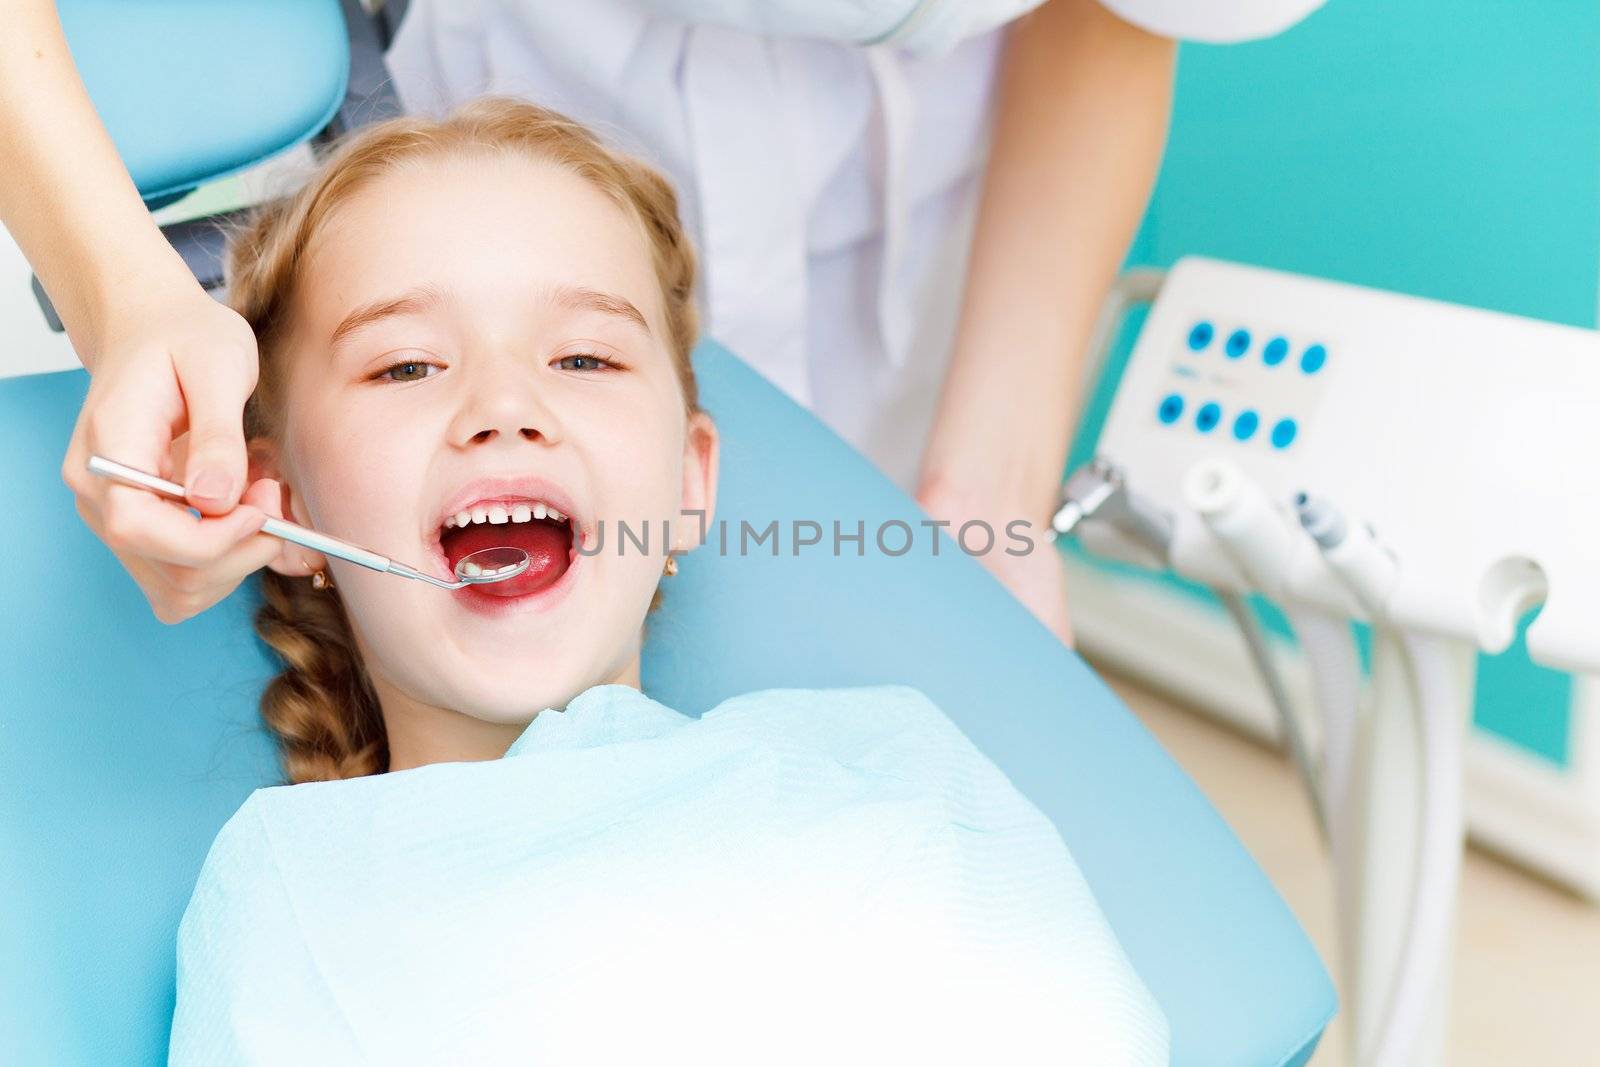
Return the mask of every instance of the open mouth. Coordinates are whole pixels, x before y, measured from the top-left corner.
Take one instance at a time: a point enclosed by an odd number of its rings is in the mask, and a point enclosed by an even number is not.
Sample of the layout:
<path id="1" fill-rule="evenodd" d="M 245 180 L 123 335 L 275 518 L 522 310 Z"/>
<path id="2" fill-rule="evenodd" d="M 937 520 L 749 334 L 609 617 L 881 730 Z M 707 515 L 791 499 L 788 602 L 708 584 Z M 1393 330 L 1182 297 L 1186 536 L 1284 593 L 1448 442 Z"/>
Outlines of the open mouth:
<path id="1" fill-rule="evenodd" d="M 478 502 L 447 517 L 439 533 L 439 544 L 453 573 L 462 559 L 479 550 L 500 547 L 515 547 L 527 553 L 530 562 L 526 572 L 501 582 L 469 586 L 463 591 L 508 599 L 535 594 L 554 586 L 575 562 L 572 519 L 541 500 L 512 497 Z"/>

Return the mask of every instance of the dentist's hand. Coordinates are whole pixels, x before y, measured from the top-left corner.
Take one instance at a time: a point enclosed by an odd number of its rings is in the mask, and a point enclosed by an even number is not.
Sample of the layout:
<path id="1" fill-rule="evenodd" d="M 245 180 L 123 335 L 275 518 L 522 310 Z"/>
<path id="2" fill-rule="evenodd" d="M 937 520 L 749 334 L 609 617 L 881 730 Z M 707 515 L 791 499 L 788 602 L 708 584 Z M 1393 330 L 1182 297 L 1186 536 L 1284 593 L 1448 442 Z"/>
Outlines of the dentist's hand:
<path id="1" fill-rule="evenodd" d="M 218 601 L 278 550 L 275 539 L 258 533 L 263 515 L 258 506 L 238 506 L 247 470 L 241 411 L 257 377 L 256 344 L 250 329 L 236 314 L 209 298 L 157 227 L 82 84 L 52 0 L 10 0 L 0 43 L 0 226 L 16 241 L 45 288 L 93 381 L 61 471 L 82 516 L 136 579 L 162 621 L 179 622 Z M 84 465 L 91 452 L 181 481 L 204 518 L 197 521 L 180 506 L 89 474 Z"/>
<path id="2" fill-rule="evenodd" d="M 976 558 L 1063 643 L 1072 648 L 1074 641 L 1068 610 L 1065 562 L 1054 542 L 1047 539 L 1048 515 L 1042 520 L 1021 504 L 982 490 L 965 491 L 956 486 L 930 479 L 923 482 L 917 496 L 918 502 L 932 518 L 949 521 L 948 531 L 953 540 L 964 522 L 979 520 L 986 522 L 995 534 L 994 548 Z M 1007 534 L 1007 524 L 1019 518 L 1031 522 L 1026 536 L 1034 542 L 1031 551 L 1021 555 L 1007 554 L 1006 548 L 1018 549 L 1018 543 Z"/>
<path id="3" fill-rule="evenodd" d="M 87 525 L 107 544 L 142 589 L 160 621 L 174 623 L 192 617 L 226 597 L 248 575 L 274 557 L 282 546 L 259 532 L 276 483 L 260 481 L 246 495 L 247 462 L 242 419 L 244 403 L 255 387 L 258 370 L 256 340 L 246 322 L 189 280 L 185 284 L 129 295 L 127 308 L 108 309 L 93 359 L 84 361 L 93 376 L 61 472 Z M 202 512 L 200 519 L 154 494 L 89 474 L 85 463 L 93 453 L 184 483 L 190 504 Z"/>

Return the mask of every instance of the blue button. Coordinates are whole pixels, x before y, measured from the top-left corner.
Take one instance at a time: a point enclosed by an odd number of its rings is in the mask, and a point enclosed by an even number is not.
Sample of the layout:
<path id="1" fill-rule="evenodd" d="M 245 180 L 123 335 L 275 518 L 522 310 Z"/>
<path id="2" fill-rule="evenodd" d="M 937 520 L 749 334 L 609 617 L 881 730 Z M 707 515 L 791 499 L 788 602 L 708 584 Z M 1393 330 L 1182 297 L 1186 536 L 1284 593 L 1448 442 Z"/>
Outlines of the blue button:
<path id="1" fill-rule="evenodd" d="M 1320 344 L 1309 346 L 1302 355 L 1300 365 L 1303 372 L 1307 374 L 1313 374 L 1322 368 L 1326 361 L 1327 355 L 1326 349 Z"/>
<path id="2" fill-rule="evenodd" d="M 1164 399 L 1158 409 L 1158 418 L 1165 424 L 1174 424 L 1181 416 L 1185 406 L 1182 397 L 1177 394 L 1171 394 Z"/>
<path id="3" fill-rule="evenodd" d="M 1252 437 L 1258 428 L 1260 419 L 1255 411 L 1247 410 L 1238 415 L 1233 424 L 1233 433 L 1236 439 L 1245 441 Z"/>
<path id="4" fill-rule="evenodd" d="M 1208 433 L 1217 426 L 1221 419 L 1221 408 L 1215 403 L 1207 403 L 1198 410 L 1196 417 L 1196 428 L 1203 433 Z"/>
<path id="5" fill-rule="evenodd" d="M 1250 334 L 1245 329 L 1237 329 L 1228 337 L 1225 348 L 1226 353 L 1230 358 L 1239 359 L 1248 351 L 1250 344 Z"/>
<path id="6" fill-rule="evenodd" d="M 1263 349 L 1263 362 L 1269 366 L 1275 366 L 1283 362 L 1289 351 L 1288 341 L 1282 337 L 1274 337 Z"/>
<path id="7" fill-rule="evenodd" d="M 1214 329 L 1209 322 L 1202 321 L 1193 326 L 1188 337 L 1189 348 L 1197 352 L 1202 350 L 1208 346 L 1214 335 Z"/>
<path id="8" fill-rule="evenodd" d="M 1295 439 L 1297 432 L 1297 425 L 1293 419 L 1285 418 L 1276 423 L 1271 434 L 1271 441 L 1274 446 L 1280 449 L 1287 448 Z"/>

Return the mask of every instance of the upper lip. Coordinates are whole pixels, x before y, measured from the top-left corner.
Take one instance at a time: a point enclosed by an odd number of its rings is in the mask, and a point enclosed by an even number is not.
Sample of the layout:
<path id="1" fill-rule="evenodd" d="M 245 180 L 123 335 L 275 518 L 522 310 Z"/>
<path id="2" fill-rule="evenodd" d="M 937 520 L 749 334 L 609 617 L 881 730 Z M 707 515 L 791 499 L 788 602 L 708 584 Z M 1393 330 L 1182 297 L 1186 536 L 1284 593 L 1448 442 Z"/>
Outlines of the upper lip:
<path id="1" fill-rule="evenodd" d="M 436 545 L 447 517 L 481 504 L 524 501 L 528 503 L 543 502 L 554 507 L 567 518 L 574 533 L 575 543 L 581 543 L 580 534 L 588 530 L 586 518 L 578 509 L 573 496 L 562 486 L 549 478 L 533 475 L 508 477 L 481 477 L 465 483 L 450 494 L 435 514 L 431 527 L 423 532 Z"/>

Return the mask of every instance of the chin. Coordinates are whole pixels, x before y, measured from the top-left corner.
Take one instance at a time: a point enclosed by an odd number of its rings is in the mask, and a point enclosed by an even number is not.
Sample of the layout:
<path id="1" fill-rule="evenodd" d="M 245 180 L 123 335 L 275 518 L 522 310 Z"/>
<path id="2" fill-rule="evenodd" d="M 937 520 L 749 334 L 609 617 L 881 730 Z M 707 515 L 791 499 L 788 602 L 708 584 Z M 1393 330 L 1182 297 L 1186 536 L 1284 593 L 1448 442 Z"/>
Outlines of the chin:
<path id="1" fill-rule="evenodd" d="M 458 709 L 457 713 L 482 722 L 494 725 L 524 727 L 531 723 L 543 706 L 536 706 L 524 703 L 513 705 L 486 707 L 479 705 L 463 706 Z"/>
<path id="2" fill-rule="evenodd" d="M 460 695 L 454 702 L 446 705 L 471 718 L 498 725 L 527 725 L 545 708 L 561 709 L 588 686 L 551 688 L 547 674 L 542 683 L 519 684 L 515 679 L 498 678 L 492 687 Z"/>

